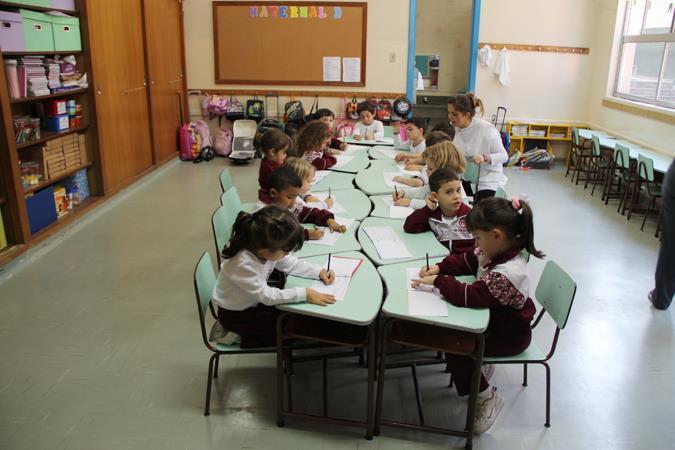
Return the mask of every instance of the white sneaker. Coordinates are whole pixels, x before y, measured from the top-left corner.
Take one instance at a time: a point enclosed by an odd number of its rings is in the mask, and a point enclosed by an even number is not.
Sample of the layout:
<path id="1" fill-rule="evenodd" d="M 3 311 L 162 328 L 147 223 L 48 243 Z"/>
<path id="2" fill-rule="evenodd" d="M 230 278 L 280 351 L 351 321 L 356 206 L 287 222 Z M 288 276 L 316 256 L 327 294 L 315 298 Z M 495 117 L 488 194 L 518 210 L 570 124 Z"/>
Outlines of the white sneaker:
<path id="1" fill-rule="evenodd" d="M 233 332 L 229 331 L 225 334 L 225 335 L 219 338 L 216 342 L 223 345 L 233 345 L 241 342 L 241 337 L 237 334 Z"/>
<path id="2" fill-rule="evenodd" d="M 477 434 L 483 433 L 491 427 L 495 421 L 503 406 L 503 399 L 496 391 L 496 387 L 492 386 L 488 388 L 489 394 L 485 397 L 480 394 L 477 403 L 476 416 L 474 428 L 474 433 Z"/>
<path id="3" fill-rule="evenodd" d="M 483 365 L 482 369 L 482 373 L 488 383 L 489 384 L 492 379 L 493 378 L 496 366 L 493 364 L 489 364 L 487 365 Z"/>

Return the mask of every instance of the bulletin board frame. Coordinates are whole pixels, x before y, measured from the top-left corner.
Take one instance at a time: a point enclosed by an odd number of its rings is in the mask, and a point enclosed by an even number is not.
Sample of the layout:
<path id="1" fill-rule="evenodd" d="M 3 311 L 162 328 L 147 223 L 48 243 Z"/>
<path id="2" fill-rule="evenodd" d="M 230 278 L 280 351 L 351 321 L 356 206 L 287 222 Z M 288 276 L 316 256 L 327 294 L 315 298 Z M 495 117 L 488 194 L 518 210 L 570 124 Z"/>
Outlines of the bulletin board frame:
<path id="1" fill-rule="evenodd" d="M 362 87 L 366 86 L 367 2 L 287 1 L 212 1 L 214 46 L 214 79 L 217 84 L 276 85 L 329 86 L 341 86 Z M 315 44 L 322 42 L 326 49 L 321 49 L 323 56 L 360 57 L 360 82 L 324 81 L 321 75 L 316 79 L 302 79 L 308 67 L 297 64 L 285 67 L 284 74 L 290 70 L 297 71 L 299 76 L 285 79 L 275 74 L 268 76 L 252 76 L 250 80 L 243 76 L 228 77 L 227 73 L 236 69 L 233 65 L 245 60 L 249 63 L 250 73 L 256 71 L 258 66 L 250 63 L 251 58 L 262 58 L 266 55 L 270 58 L 284 58 L 286 54 L 279 51 L 279 42 L 264 34 L 257 40 L 252 38 L 250 47 L 246 47 L 246 40 L 243 35 L 250 32 L 246 26 L 227 27 L 221 21 L 221 14 L 225 8 L 235 8 L 240 14 L 242 7 L 295 6 L 300 7 L 356 9 L 360 10 L 361 22 L 355 24 L 352 17 L 343 32 L 348 34 L 350 25 L 353 32 L 361 32 L 360 46 L 351 42 L 351 49 L 358 48 L 359 54 L 348 53 L 339 47 L 345 39 L 333 39 L 329 36 L 322 40 L 316 35 L 309 36 L 305 42 L 284 42 L 288 51 L 301 51 L 308 42 Z M 271 21 L 260 25 L 267 28 L 265 32 L 274 32 L 278 20 L 288 20 L 307 27 L 321 24 L 320 19 L 301 18 L 289 19 L 269 19 L 261 18 L 252 20 Z M 221 42 L 219 30 L 230 34 L 231 39 L 243 45 L 231 45 L 226 42 Z M 254 55 L 253 48 L 262 46 L 263 54 Z M 279 67 L 284 68 L 284 61 L 280 59 Z M 243 34 L 233 38 L 234 32 Z M 315 73 L 317 66 L 312 66 Z M 317 65 L 316 60 L 311 63 Z M 321 31 L 318 27 L 316 33 Z"/>

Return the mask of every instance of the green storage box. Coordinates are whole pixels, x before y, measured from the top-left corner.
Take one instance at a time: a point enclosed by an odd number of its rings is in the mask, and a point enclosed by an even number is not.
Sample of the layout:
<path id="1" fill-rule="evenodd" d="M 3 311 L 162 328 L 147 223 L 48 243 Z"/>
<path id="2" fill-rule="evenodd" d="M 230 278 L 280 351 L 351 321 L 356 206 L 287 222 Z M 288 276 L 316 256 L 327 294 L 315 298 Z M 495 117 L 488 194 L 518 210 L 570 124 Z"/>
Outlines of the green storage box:
<path id="1" fill-rule="evenodd" d="M 79 18 L 71 17 L 53 16 L 49 16 L 52 23 L 54 47 L 56 51 L 80 51 L 82 47 L 81 46 L 80 27 Z"/>
<path id="2" fill-rule="evenodd" d="M 52 0 L 13 0 L 14 3 L 17 3 L 27 5 L 43 7 L 47 8 L 52 7 Z"/>
<path id="3" fill-rule="evenodd" d="M 51 19 L 49 15 L 33 11 L 21 9 L 20 12 L 23 18 L 24 33 L 25 41 L 25 50 L 39 52 L 54 51 L 54 43 Z"/>

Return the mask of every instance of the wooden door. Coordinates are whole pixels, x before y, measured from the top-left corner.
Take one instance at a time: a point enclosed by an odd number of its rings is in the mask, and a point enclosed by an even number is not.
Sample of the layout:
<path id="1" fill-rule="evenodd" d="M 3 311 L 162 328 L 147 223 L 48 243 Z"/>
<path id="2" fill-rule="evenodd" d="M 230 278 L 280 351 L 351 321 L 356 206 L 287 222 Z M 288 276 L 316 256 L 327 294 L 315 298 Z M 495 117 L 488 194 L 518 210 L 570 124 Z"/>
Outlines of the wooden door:
<path id="1" fill-rule="evenodd" d="M 154 160 L 156 165 L 176 156 L 178 151 L 177 132 L 184 119 L 185 93 L 184 74 L 183 76 L 184 59 L 182 3 L 178 0 L 143 0 L 147 70 L 150 88 L 150 105 Z"/>
<path id="2" fill-rule="evenodd" d="M 97 121 L 104 178 L 104 187 L 106 194 L 117 191 L 131 183 L 153 165 L 145 72 L 141 0 L 119 0 L 111 1 L 87 0 L 93 73 Z"/>

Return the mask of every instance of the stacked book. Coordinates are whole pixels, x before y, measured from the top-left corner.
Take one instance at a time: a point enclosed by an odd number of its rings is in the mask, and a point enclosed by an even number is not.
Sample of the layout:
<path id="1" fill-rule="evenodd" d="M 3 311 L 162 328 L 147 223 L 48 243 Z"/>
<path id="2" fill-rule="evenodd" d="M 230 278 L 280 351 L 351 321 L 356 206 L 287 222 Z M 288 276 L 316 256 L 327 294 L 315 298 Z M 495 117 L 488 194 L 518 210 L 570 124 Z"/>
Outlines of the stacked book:
<path id="1" fill-rule="evenodd" d="M 55 92 L 59 91 L 61 87 L 60 72 L 60 65 L 56 61 L 48 59 L 46 62 L 45 66 L 47 69 L 48 88 L 49 86 L 50 91 Z"/>
<path id="2" fill-rule="evenodd" d="M 45 68 L 43 64 L 44 58 L 40 56 L 24 56 L 19 59 L 17 68 L 17 72 L 21 97 L 48 95 L 51 93 L 49 89 L 49 82 L 47 78 Z"/>
<path id="3" fill-rule="evenodd" d="M 78 70 L 76 61 L 74 56 L 70 55 L 58 61 L 60 68 L 61 90 L 74 89 L 82 87 L 87 87 L 86 76 L 83 76 Z"/>

